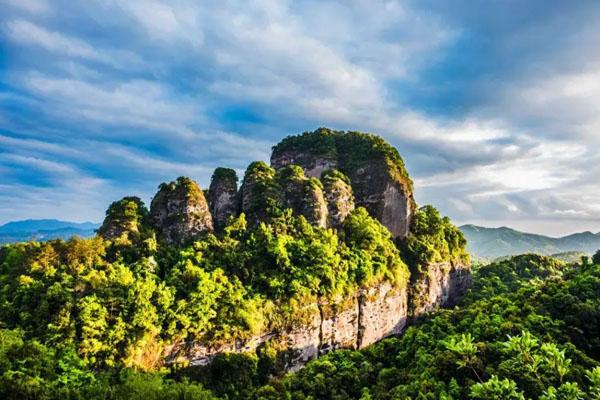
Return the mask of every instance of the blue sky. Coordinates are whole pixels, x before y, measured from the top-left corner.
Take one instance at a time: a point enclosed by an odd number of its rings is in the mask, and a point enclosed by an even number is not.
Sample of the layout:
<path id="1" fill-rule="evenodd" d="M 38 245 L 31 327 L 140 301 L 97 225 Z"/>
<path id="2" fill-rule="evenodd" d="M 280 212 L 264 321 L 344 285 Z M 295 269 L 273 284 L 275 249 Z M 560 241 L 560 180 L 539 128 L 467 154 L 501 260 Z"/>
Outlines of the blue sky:
<path id="1" fill-rule="evenodd" d="M 399 149 L 414 179 L 418 204 L 433 204 L 458 223 L 470 222 L 492 226 L 508 225 L 524 230 L 555 235 L 584 230 L 600 231 L 600 49 L 600 3 L 591 1 L 293 1 L 0 0 L 0 223 L 23 218 L 53 218 L 100 221 L 108 203 L 125 195 L 138 195 L 148 202 L 159 183 L 187 174 L 205 187 L 215 166 L 231 166 L 241 173 L 251 160 L 268 160 L 271 146 L 283 137 L 322 126 L 379 133 Z"/>

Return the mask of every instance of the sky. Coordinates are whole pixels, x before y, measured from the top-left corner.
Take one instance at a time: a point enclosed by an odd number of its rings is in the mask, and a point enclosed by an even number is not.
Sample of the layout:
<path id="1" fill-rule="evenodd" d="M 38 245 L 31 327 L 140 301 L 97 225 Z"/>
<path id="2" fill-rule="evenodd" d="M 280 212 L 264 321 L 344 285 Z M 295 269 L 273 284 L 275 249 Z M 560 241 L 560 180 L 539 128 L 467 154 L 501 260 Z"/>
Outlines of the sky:
<path id="1" fill-rule="evenodd" d="M 0 0 L 0 223 L 27 218 L 56 218 L 74 221 L 101 221 L 109 203 L 127 195 L 139 195 L 148 205 L 159 184 L 185 174 L 207 187 L 214 167 L 226 165 L 242 173 L 251 160 L 269 160 L 270 148 L 285 136 L 322 127 L 378 133 L 398 148 L 414 180 L 417 203 L 433 205 L 458 224 L 473 223 L 488 226 L 503 226 L 555 236 L 585 230 L 600 231 L 600 1 L 377 1 L 79 0 Z"/>

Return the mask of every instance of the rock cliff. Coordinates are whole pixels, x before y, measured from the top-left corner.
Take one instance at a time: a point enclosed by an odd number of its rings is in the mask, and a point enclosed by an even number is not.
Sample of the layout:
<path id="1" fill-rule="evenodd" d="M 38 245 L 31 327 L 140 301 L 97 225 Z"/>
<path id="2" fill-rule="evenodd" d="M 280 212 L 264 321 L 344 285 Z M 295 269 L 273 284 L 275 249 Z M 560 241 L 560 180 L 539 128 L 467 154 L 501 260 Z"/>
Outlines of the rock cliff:
<path id="1" fill-rule="evenodd" d="M 323 172 L 334 168 L 340 170 L 349 178 L 357 206 L 365 207 L 369 213 L 387 227 L 395 238 L 403 238 L 408 234 L 410 223 L 415 207 L 412 190 L 412 184 L 401 158 L 396 149 L 377 136 L 354 132 L 342 132 L 321 128 L 313 132 L 307 132 L 301 135 L 288 137 L 275 146 L 271 158 L 271 166 L 276 169 L 292 164 L 302 166 L 307 176 L 319 178 Z"/>
<path id="2" fill-rule="evenodd" d="M 285 370 L 297 369 L 309 360 L 335 349 L 344 348 L 359 349 L 388 336 L 400 334 L 410 322 L 439 307 L 452 306 L 466 291 L 470 284 L 470 268 L 464 238 L 448 219 L 442 216 L 432 207 L 417 208 L 413 198 L 412 184 L 398 151 L 377 136 L 355 132 L 341 132 L 322 129 L 286 138 L 273 148 L 270 166 L 263 162 L 253 162 L 248 167 L 238 191 L 236 171 L 225 168 L 216 168 L 208 192 L 203 192 L 192 179 L 181 177 L 172 182 L 161 184 L 148 212 L 138 198 L 125 198 L 111 205 L 99 234 L 109 240 L 137 235 L 144 223 L 151 227 L 167 244 L 185 245 L 202 233 L 216 231 L 219 236 L 229 218 L 244 213 L 250 230 L 262 221 L 266 223 L 290 209 L 293 214 L 304 216 L 310 224 L 323 228 L 332 228 L 331 235 L 339 234 L 340 241 L 356 236 L 354 243 L 344 244 L 360 251 L 370 247 L 374 235 L 384 233 L 385 239 L 405 268 L 410 267 L 410 283 L 387 276 L 376 281 L 361 280 L 353 276 L 359 287 L 352 293 L 333 298 L 317 297 L 303 308 L 303 322 L 284 327 L 259 328 L 267 331 L 243 340 L 211 342 L 208 335 L 167 347 L 166 355 L 168 362 L 184 359 L 193 365 L 206 365 L 218 354 L 225 352 L 257 352 L 266 345 L 278 351 L 278 365 Z M 375 255 L 360 260 L 370 267 L 378 264 L 389 267 L 391 257 L 384 251 L 374 251 Z M 370 228 L 363 231 L 365 218 L 376 218 L 387 230 L 378 224 L 379 233 Z M 352 219 L 355 214 L 363 216 Z"/>
<path id="3" fill-rule="evenodd" d="M 250 224 L 255 224 L 261 221 L 267 220 L 275 210 L 281 207 L 281 189 L 278 185 L 275 178 L 275 170 L 263 162 L 253 162 L 247 168 L 240 191 L 241 203 L 241 212 L 245 213 L 246 217 Z"/>
<path id="4" fill-rule="evenodd" d="M 428 265 L 427 270 L 422 274 L 413 274 L 413 277 L 410 290 L 411 293 L 409 305 L 411 314 L 414 318 L 418 318 L 434 310 L 439 307 L 451 307 L 466 293 L 471 284 L 471 279 L 470 266 L 466 265 L 449 262 L 435 263 Z"/>
<path id="5" fill-rule="evenodd" d="M 158 193 L 152 198 L 150 213 L 154 226 L 162 238 L 169 244 L 182 244 L 188 242 L 202 233 L 213 230 L 213 223 L 204 194 L 195 181 L 185 177 L 180 177 L 174 182 L 160 184 Z"/>
<path id="6" fill-rule="evenodd" d="M 338 229 L 349 214 L 354 210 L 355 206 L 354 198 L 349 180 L 344 174 L 337 170 L 333 169 L 323 172 L 321 179 L 323 183 L 328 212 L 327 226 Z"/>
<path id="7" fill-rule="evenodd" d="M 306 177 L 301 167 L 294 165 L 289 165 L 278 170 L 276 175 L 278 184 L 281 191 L 282 207 L 292 209 L 294 213 L 304 216 L 310 224 L 325 228 L 327 225 L 327 218 L 328 210 L 323 191 L 323 185 L 318 179 Z"/>
<path id="8" fill-rule="evenodd" d="M 207 197 L 210 213 L 212 216 L 215 229 L 219 231 L 225 227 L 229 217 L 237 215 L 239 206 L 237 182 L 238 180 L 236 172 L 232 169 L 220 167 L 215 170 L 211 179 L 211 183 L 208 192 Z"/>
<path id="9" fill-rule="evenodd" d="M 237 341 L 216 345 L 204 344 L 200 342 L 181 343 L 167 348 L 167 358 L 170 363 L 184 360 L 194 366 L 207 366 L 216 355 L 226 352 L 242 353 L 255 352 L 262 346 L 269 344 L 272 348 L 281 349 L 278 355 L 281 370 L 290 371 L 296 370 L 312 359 L 333 350 L 342 348 L 353 349 L 363 348 L 383 338 L 401 333 L 408 323 L 408 294 L 406 288 L 394 288 L 390 283 L 383 283 L 374 287 L 362 289 L 351 295 L 332 303 L 324 300 L 320 300 L 308 306 L 306 311 L 308 322 L 300 326 L 293 326 L 286 329 L 264 333 L 244 341 Z"/>

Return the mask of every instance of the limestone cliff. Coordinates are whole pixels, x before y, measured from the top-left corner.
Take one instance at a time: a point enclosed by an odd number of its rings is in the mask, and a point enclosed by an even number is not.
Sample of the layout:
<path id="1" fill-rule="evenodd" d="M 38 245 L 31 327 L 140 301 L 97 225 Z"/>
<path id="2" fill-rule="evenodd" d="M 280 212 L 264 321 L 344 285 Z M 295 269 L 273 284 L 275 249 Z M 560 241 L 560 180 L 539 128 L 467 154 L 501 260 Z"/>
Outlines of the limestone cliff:
<path id="1" fill-rule="evenodd" d="M 301 165 L 307 176 L 319 178 L 323 172 L 333 168 L 339 169 L 349 178 L 357 206 L 363 206 L 389 230 L 395 238 L 403 238 L 408 234 L 410 223 L 415 207 L 412 190 L 412 182 L 396 149 L 377 136 L 355 132 L 342 132 L 321 128 L 313 132 L 307 132 L 301 135 L 288 137 L 272 148 L 271 165 L 275 170 L 291 164 Z"/>
<path id="2" fill-rule="evenodd" d="M 207 198 L 210 212 L 212 216 L 215 229 L 219 231 L 224 228 L 229 218 L 229 217 L 237 215 L 239 206 L 237 182 L 238 180 L 236 173 L 233 169 L 219 167 L 215 170 L 211 179 L 211 183 L 207 194 Z"/>
<path id="3" fill-rule="evenodd" d="M 213 223 L 204 194 L 195 181 L 185 177 L 180 177 L 176 181 L 160 184 L 158 193 L 152 198 L 150 213 L 153 223 L 161 237 L 169 244 L 182 244 L 189 241 L 204 232 L 213 231 Z"/>
<path id="4" fill-rule="evenodd" d="M 295 371 L 310 360 L 328 352 L 339 348 L 356 349 L 363 348 L 383 338 L 401 333 L 405 329 L 408 319 L 408 294 L 406 288 L 394 288 L 390 283 L 383 283 L 374 287 L 362 289 L 350 296 L 339 299 L 334 303 L 322 299 L 307 307 L 308 322 L 302 325 L 265 333 L 243 341 L 235 341 L 213 345 L 196 342 L 181 343 L 167 348 L 167 360 L 172 363 L 182 359 L 192 365 L 202 366 L 209 364 L 217 354 L 228 352 L 240 353 L 255 352 L 267 343 L 272 347 L 280 350 L 278 356 L 281 371 Z"/>
<path id="5" fill-rule="evenodd" d="M 260 326 L 261 334 L 246 332 L 234 340 L 215 342 L 209 332 L 184 343 L 177 343 L 167 348 L 166 359 L 171 363 L 183 358 L 193 365 L 205 365 L 221 352 L 256 352 L 265 346 L 277 349 L 280 370 L 295 370 L 311 359 L 332 350 L 341 348 L 360 349 L 388 336 L 400 334 L 410 322 L 439 307 L 453 306 L 470 285 L 470 268 L 464 237 L 450 221 L 428 206 L 417 209 L 412 192 L 412 184 L 398 151 L 377 136 L 355 132 L 341 132 L 322 129 L 287 138 L 274 147 L 270 166 L 263 162 L 253 162 L 248 167 L 238 191 L 236 171 L 225 168 L 216 168 L 208 192 L 203 192 L 193 180 L 182 177 L 173 182 L 162 184 L 151 203 L 150 215 L 138 198 L 126 198 L 111 205 L 99 234 L 108 239 L 135 236 L 146 220 L 167 244 L 185 245 L 204 232 L 216 231 L 220 235 L 229 218 L 244 213 L 250 230 L 262 222 L 268 223 L 289 209 L 293 214 L 304 216 L 308 222 L 321 228 L 334 228 L 328 234 L 338 233 L 347 248 L 363 251 L 382 239 L 373 240 L 374 235 L 382 236 L 406 271 L 405 279 L 399 280 L 389 274 L 372 281 L 357 279 L 361 272 L 351 277 L 359 283 L 340 294 L 326 296 L 321 291 L 313 292 L 303 307 L 301 321 L 284 326 L 275 324 Z M 376 263 L 389 267 L 392 260 L 386 251 L 374 251 L 374 255 L 357 259 L 370 267 Z M 370 218 L 379 219 L 378 229 L 363 229 Z M 284 303 L 271 303 L 271 313 Z"/>
<path id="6" fill-rule="evenodd" d="M 418 318 L 440 307 L 451 307 L 466 293 L 471 284 L 471 279 L 470 266 L 465 264 L 460 264 L 449 262 L 435 263 L 428 265 L 425 272 L 421 274 L 413 274 L 411 286 L 411 293 L 409 305 L 411 314 L 413 318 Z"/>

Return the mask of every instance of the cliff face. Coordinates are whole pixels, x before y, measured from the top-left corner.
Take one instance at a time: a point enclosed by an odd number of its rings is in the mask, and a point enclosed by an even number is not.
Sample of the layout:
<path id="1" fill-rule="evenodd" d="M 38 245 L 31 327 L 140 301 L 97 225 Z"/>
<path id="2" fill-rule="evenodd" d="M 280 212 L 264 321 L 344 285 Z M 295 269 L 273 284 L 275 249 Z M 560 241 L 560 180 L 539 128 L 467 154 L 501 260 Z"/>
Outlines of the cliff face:
<path id="1" fill-rule="evenodd" d="M 210 213 L 213 219 L 215 229 L 219 231 L 225 227 L 229 217 L 237 215 L 239 204 L 237 183 L 238 179 L 236 173 L 233 169 L 225 168 L 217 168 L 213 174 L 207 197 Z"/>
<path id="2" fill-rule="evenodd" d="M 466 293 L 471 284 L 470 265 L 454 264 L 450 262 L 430 264 L 424 273 L 414 279 L 411 286 L 411 293 L 409 305 L 411 310 L 411 314 L 414 318 L 418 318 L 429 312 L 433 311 L 439 307 L 451 307 Z"/>
<path id="3" fill-rule="evenodd" d="M 204 344 L 200 341 L 177 344 L 166 349 L 166 357 L 169 363 L 184 359 L 192 366 L 204 366 L 209 364 L 216 355 L 227 352 L 240 353 L 254 353 L 267 343 L 279 350 L 278 357 L 280 371 L 295 371 L 311 360 L 336 349 L 360 349 L 387 337 L 401 334 L 412 320 L 417 319 L 439 307 L 452 306 L 466 291 L 470 285 L 471 279 L 469 265 L 432 264 L 427 274 L 409 287 L 397 288 L 386 281 L 374 287 L 362 289 L 352 295 L 332 301 L 320 300 L 307 307 L 308 323 L 283 330 L 268 332 L 244 341 L 237 341 L 216 345 Z"/>
<path id="4" fill-rule="evenodd" d="M 247 219 L 251 224 L 255 224 L 261 221 L 267 220 L 273 209 L 279 207 L 281 202 L 280 193 L 280 189 L 275 180 L 275 170 L 271 168 L 263 162 L 254 162 L 249 165 L 246 171 L 240 191 L 241 199 L 241 211 L 245 213 Z"/>
<path id="5" fill-rule="evenodd" d="M 395 238 L 403 238 L 408 234 L 411 217 L 415 208 L 412 190 L 412 183 L 405 169 L 404 164 L 397 151 L 379 137 L 355 132 L 339 132 L 322 128 L 316 131 L 286 138 L 274 147 L 271 159 L 271 166 L 277 170 L 291 164 L 302 166 L 307 176 L 320 178 L 323 172 L 334 168 L 340 170 L 349 178 L 357 206 L 365 207 L 369 213 L 387 227 Z"/>
<path id="6" fill-rule="evenodd" d="M 183 358 L 192 365 L 201 366 L 209 364 L 216 355 L 225 352 L 232 352 L 236 353 L 253 352 L 268 343 L 273 347 L 281 350 L 278 355 L 280 368 L 287 371 L 296 370 L 310 360 L 335 349 L 346 348 L 352 349 L 363 348 L 385 337 L 401 333 L 406 326 L 408 319 L 408 294 L 406 288 L 394 288 L 387 282 L 374 287 L 361 290 L 332 304 L 323 300 L 311 304 L 306 311 L 308 315 L 308 323 L 283 330 L 266 333 L 246 340 L 211 346 L 196 342 L 175 345 L 167 349 L 167 358 L 171 363 Z"/>
<path id="7" fill-rule="evenodd" d="M 318 179 L 306 177 L 303 170 L 299 166 L 293 165 L 289 165 L 277 171 L 276 177 L 278 185 L 281 191 L 281 199 L 283 208 L 291 208 L 295 214 L 302 215 L 312 224 L 323 228 L 327 226 L 327 217 L 328 211 L 323 192 L 323 187 L 321 183 Z"/>
<path id="8" fill-rule="evenodd" d="M 161 184 L 157 193 L 151 203 L 150 213 L 154 226 L 165 241 L 170 244 L 182 244 L 205 232 L 213 230 L 213 223 L 204 194 L 200 189 L 196 182 L 188 178 L 180 177 L 175 181 Z"/>
<path id="9" fill-rule="evenodd" d="M 244 213 L 250 230 L 262 221 L 266 223 L 289 208 L 293 214 L 304 216 L 311 225 L 338 230 L 341 239 L 357 236 L 355 241 L 345 245 L 361 251 L 370 246 L 376 233 L 373 229 L 361 231 L 366 219 L 352 219 L 355 214 L 376 218 L 391 234 L 377 224 L 404 267 L 409 264 L 412 269 L 410 284 L 387 276 L 376 281 L 358 280 L 363 287 L 341 298 L 317 298 L 302 311 L 307 316 L 299 326 L 290 326 L 271 330 L 245 340 L 216 343 L 202 337 L 168 347 L 166 356 L 169 363 L 183 358 L 193 365 L 206 365 L 220 352 L 254 352 L 267 345 L 277 349 L 280 369 L 295 370 L 309 360 L 334 349 L 342 348 L 359 349 L 388 336 L 401 333 L 409 322 L 439 307 L 452 306 L 467 290 L 471 281 L 468 257 L 464 251 L 464 238 L 447 218 L 442 218 L 433 207 L 416 208 L 412 192 L 412 183 L 397 150 L 378 137 L 356 132 L 342 132 L 320 129 L 316 131 L 286 138 L 274 147 L 270 166 L 263 162 L 253 162 L 248 167 L 238 191 L 236 171 L 225 168 L 216 168 L 206 195 L 193 180 L 182 177 L 173 182 L 162 184 L 151 205 L 150 215 L 138 198 L 126 198 L 111 205 L 99 234 L 110 240 L 138 235 L 142 222 L 154 229 L 166 243 L 180 245 L 188 243 L 203 232 L 222 231 L 230 217 Z M 369 268 L 377 263 L 390 267 L 390 256 L 379 252 L 362 260 Z M 351 215 L 355 207 L 365 207 Z"/>
<path id="10" fill-rule="evenodd" d="M 338 229 L 349 214 L 354 210 L 355 206 L 354 198 L 348 178 L 340 172 L 334 169 L 330 169 L 322 174 L 322 179 L 328 211 L 327 225 L 336 229 Z"/>

